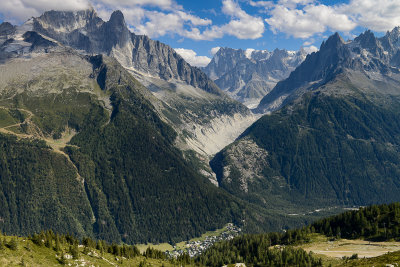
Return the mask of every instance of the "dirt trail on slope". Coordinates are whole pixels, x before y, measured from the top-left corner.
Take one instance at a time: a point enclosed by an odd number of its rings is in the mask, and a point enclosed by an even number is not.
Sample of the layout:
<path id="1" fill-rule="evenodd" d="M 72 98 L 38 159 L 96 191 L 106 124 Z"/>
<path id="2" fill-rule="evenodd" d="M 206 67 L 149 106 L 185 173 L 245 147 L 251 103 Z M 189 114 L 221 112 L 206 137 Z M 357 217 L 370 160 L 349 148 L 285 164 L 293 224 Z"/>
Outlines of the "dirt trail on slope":
<path id="1" fill-rule="evenodd" d="M 16 136 L 16 137 L 24 139 L 39 139 L 45 141 L 47 145 L 51 147 L 53 151 L 66 157 L 66 158 L 76 171 L 77 175 L 77 179 L 83 183 L 84 183 L 84 179 L 80 175 L 77 168 L 70 158 L 68 154 L 67 154 L 62 150 L 70 141 L 76 134 L 76 131 L 68 128 L 62 135 L 63 136 L 59 139 L 46 138 L 40 129 L 35 123 L 31 120 L 34 115 L 31 111 L 24 109 L 20 108 L 16 108 L 17 110 L 22 111 L 27 113 L 28 115 L 23 122 L 17 123 L 3 127 L 0 127 L 0 133 L 2 133 Z M 10 130 L 9 129 L 13 127 L 20 127 L 24 124 L 27 124 L 31 126 L 35 129 L 35 134 L 18 133 Z M 0 107 L 2 109 L 9 110 L 9 108 L 4 107 Z"/>

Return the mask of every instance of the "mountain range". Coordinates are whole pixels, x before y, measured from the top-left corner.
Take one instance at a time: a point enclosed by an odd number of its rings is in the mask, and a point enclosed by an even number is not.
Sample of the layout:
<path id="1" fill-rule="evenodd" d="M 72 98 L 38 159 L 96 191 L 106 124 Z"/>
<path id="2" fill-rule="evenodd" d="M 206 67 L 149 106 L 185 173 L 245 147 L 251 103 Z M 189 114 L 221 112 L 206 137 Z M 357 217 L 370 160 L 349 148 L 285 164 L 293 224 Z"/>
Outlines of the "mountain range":
<path id="1" fill-rule="evenodd" d="M 379 39 L 369 30 L 347 43 L 336 33 L 321 45 L 319 51 L 306 55 L 304 50 L 294 52 L 276 49 L 272 52 L 221 48 L 207 67 L 201 69 L 191 66 L 168 45 L 130 32 L 120 11 L 114 11 L 108 21 L 103 21 L 93 9 L 74 12 L 49 11 L 18 26 L 5 22 L 0 25 L 0 192 L 0 230 L 8 233 L 27 235 L 45 229 L 125 243 L 166 241 L 173 242 L 188 239 L 231 222 L 243 227 L 245 232 L 280 230 L 305 223 L 348 206 L 398 201 L 400 194 L 400 111 L 400 28 L 396 28 Z"/>
<path id="2" fill-rule="evenodd" d="M 272 90 L 276 83 L 288 77 L 291 72 L 304 60 L 307 54 L 304 49 L 297 51 L 291 51 L 275 49 L 274 51 L 247 49 L 247 50 L 227 48 L 225 47 L 219 49 L 209 64 L 203 68 L 204 72 L 224 91 L 228 93 L 231 97 L 243 103 L 250 108 L 254 108 L 259 104 L 260 100 Z"/>

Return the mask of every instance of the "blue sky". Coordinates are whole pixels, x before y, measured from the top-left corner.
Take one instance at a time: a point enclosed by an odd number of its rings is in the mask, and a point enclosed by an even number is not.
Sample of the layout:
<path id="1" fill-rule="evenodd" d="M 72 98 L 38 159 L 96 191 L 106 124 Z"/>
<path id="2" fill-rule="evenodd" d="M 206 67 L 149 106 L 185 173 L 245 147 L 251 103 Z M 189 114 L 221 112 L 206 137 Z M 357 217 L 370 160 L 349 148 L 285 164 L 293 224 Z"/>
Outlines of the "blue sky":
<path id="1" fill-rule="evenodd" d="M 46 10 L 56 9 L 61 10 L 77 10 L 93 6 L 103 19 L 107 20 L 113 10 L 119 9 L 124 13 L 126 21 L 133 32 L 140 34 L 146 34 L 171 46 L 193 65 L 201 66 L 207 64 L 218 47 L 249 48 L 260 50 L 272 50 L 276 48 L 292 50 L 297 50 L 302 47 L 309 51 L 313 51 L 318 48 L 323 40 L 333 33 L 337 31 L 346 39 L 350 39 L 367 29 L 371 29 L 378 35 L 382 35 L 396 26 L 400 25 L 400 0 L 342 0 L 338 1 L 328 0 L 33 0 L 0 0 L 0 20 L 6 20 L 19 24 L 32 16 L 38 16 Z"/>

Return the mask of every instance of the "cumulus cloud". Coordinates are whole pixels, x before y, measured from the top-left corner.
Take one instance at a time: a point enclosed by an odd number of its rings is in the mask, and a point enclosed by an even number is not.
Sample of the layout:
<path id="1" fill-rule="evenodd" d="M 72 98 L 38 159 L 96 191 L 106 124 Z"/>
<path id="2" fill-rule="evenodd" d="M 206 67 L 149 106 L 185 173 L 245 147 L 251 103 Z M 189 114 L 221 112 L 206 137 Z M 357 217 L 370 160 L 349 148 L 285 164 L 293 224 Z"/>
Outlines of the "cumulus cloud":
<path id="1" fill-rule="evenodd" d="M 304 46 L 309 46 L 314 43 L 314 39 L 310 39 L 310 40 L 304 42 L 303 45 Z"/>
<path id="2" fill-rule="evenodd" d="M 37 16 L 41 14 L 47 10 L 60 10 L 65 11 L 69 10 L 73 11 L 78 10 L 85 9 L 89 7 L 89 2 L 86 0 L 37 0 L 33 1 L 29 0 L 0 0 L 0 13 L 3 15 L 4 19 L 15 23 L 27 20 L 30 16 Z"/>
<path id="3" fill-rule="evenodd" d="M 208 64 L 211 60 L 212 59 L 206 56 L 197 56 L 197 53 L 194 51 L 190 49 L 178 48 L 174 48 L 175 51 L 180 55 L 190 64 L 194 66 L 203 67 L 207 66 Z"/>
<path id="4" fill-rule="evenodd" d="M 243 10 L 241 8 L 238 3 L 231 0 L 223 0 L 223 5 L 222 12 L 227 15 L 231 16 L 232 20 L 227 24 L 213 30 L 224 32 L 228 34 L 236 37 L 240 39 L 256 39 L 261 37 L 265 30 L 264 24 L 263 20 L 259 17 L 252 16 L 248 14 Z"/>
<path id="5" fill-rule="evenodd" d="M 136 23 L 134 27 L 134 31 L 139 34 L 145 34 L 151 37 L 155 37 L 162 36 L 168 34 L 177 34 L 189 38 L 196 39 L 196 37 L 192 36 L 191 32 L 185 29 L 184 25 L 189 24 L 192 26 L 203 26 L 211 24 L 212 22 L 211 20 L 205 19 L 200 18 L 182 11 L 178 11 L 170 13 L 165 13 L 157 11 L 144 11 L 144 16 L 147 20 L 144 24 Z M 193 28 L 192 31 L 196 29 L 197 28 Z M 127 23 L 130 23 L 129 19 Z"/>
<path id="6" fill-rule="evenodd" d="M 375 31 L 382 32 L 393 29 L 395 27 L 400 25 L 400 2 L 397 0 L 382 0 L 378 1 L 370 0 L 351 0 L 349 4 L 339 6 L 338 9 L 342 12 L 349 15 L 359 25 L 370 29 Z"/>
<path id="7" fill-rule="evenodd" d="M 213 56 L 219 51 L 221 47 L 213 47 L 210 51 L 211 55 L 213 55 Z"/>
<path id="8" fill-rule="evenodd" d="M 274 5 L 274 3 L 270 1 L 254 1 L 250 0 L 249 3 L 251 6 L 256 7 L 272 8 Z"/>
<path id="9" fill-rule="evenodd" d="M 113 5 L 132 6 L 148 6 L 146 5 L 159 7 L 165 9 L 169 9 L 177 5 L 171 0 L 98 0 L 98 2 L 99 2 L 113 6 Z"/>
<path id="10" fill-rule="evenodd" d="M 183 12 L 170 14 L 163 14 L 159 12 L 154 12 L 146 16 L 150 19 L 145 23 L 135 28 L 140 32 L 138 33 L 146 34 L 152 37 L 160 36 L 169 33 L 176 33 L 184 37 L 196 40 L 212 40 L 220 38 L 226 35 L 236 36 L 239 39 L 256 39 L 261 37 L 265 30 L 264 23 L 262 18 L 249 15 L 240 7 L 238 3 L 231 0 L 223 0 L 222 12 L 231 18 L 228 23 L 221 25 L 211 25 L 213 21 L 206 19 L 202 19 L 192 15 Z M 182 22 L 189 22 L 192 27 L 187 28 L 183 27 L 184 23 Z M 201 29 L 200 26 L 208 26 L 206 29 Z"/>
<path id="11" fill-rule="evenodd" d="M 316 34 L 324 32 L 328 30 L 335 31 L 343 31 L 348 32 L 354 29 L 358 25 L 350 19 L 347 15 L 339 12 L 337 8 L 318 4 L 317 5 L 311 4 L 300 9 L 287 7 L 283 5 L 276 5 L 273 10 L 270 11 L 271 17 L 264 20 L 270 25 L 272 31 L 275 33 L 282 32 L 297 38 L 308 38 Z"/>
<path id="12" fill-rule="evenodd" d="M 279 4 L 284 6 L 287 7 L 292 8 L 296 8 L 298 6 L 302 6 L 317 2 L 314 0 L 280 0 L 279 3 Z"/>
<path id="13" fill-rule="evenodd" d="M 400 2 L 397 0 L 382 0 L 378 2 L 374 0 L 352 0 L 348 3 L 335 4 L 330 6 L 322 4 L 318 1 L 314 0 L 279 0 L 278 2 L 266 1 L 258 1 L 250 0 L 249 4 L 256 7 L 262 7 L 269 16 L 265 20 L 274 33 L 282 32 L 290 36 L 297 38 L 308 38 L 315 35 L 321 34 L 327 31 L 338 31 L 346 33 L 350 32 L 358 26 L 365 27 L 375 31 L 384 32 L 400 25 Z"/>
<path id="14" fill-rule="evenodd" d="M 312 54 L 310 53 L 314 52 L 318 51 L 318 48 L 315 46 L 311 45 L 312 46 L 307 46 L 302 48 L 309 54 Z"/>

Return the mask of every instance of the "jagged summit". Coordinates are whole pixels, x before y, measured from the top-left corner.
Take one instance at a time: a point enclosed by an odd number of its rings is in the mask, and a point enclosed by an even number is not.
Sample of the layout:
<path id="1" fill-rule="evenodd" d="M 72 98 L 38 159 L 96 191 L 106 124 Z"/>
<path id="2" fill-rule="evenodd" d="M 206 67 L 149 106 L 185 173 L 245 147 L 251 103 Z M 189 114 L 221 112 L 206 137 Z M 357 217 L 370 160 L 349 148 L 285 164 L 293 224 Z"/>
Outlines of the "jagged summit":
<path id="1" fill-rule="evenodd" d="M 96 12 L 93 8 L 89 8 L 85 10 L 75 11 L 57 11 L 53 10 L 44 12 L 40 17 L 34 18 L 35 23 L 35 27 L 40 28 L 46 29 L 50 31 L 61 32 L 67 33 L 75 30 L 84 28 L 88 28 L 92 25 L 101 25 L 103 22 L 98 16 Z"/>
<path id="2" fill-rule="evenodd" d="M 320 47 L 320 50 L 332 48 L 336 48 L 344 44 L 344 41 L 340 35 L 336 32 L 336 33 L 332 35 L 325 41 L 323 41 Z"/>
<path id="3" fill-rule="evenodd" d="M 110 23 L 116 26 L 125 27 L 126 25 L 125 19 L 123 13 L 119 10 L 117 10 L 113 12 L 110 17 L 109 22 Z"/>

